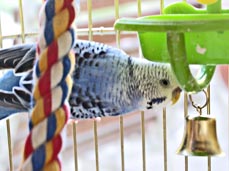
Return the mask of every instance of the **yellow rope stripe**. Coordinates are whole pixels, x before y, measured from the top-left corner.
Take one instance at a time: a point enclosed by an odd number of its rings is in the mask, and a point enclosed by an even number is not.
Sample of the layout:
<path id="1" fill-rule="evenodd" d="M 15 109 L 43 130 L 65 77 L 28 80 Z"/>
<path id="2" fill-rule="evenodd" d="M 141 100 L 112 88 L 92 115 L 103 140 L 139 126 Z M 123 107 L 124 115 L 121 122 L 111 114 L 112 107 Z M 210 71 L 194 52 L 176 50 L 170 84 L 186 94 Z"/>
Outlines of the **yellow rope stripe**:
<path id="1" fill-rule="evenodd" d="M 46 158 L 45 163 L 49 163 L 47 162 L 51 161 L 51 159 L 53 155 L 52 141 L 50 141 L 45 145 L 46 151 L 49 153 L 46 153 Z"/>
<path id="2" fill-rule="evenodd" d="M 36 104 L 33 110 L 33 113 L 36 113 L 36 115 L 32 115 L 31 118 L 33 124 L 35 125 L 44 118 L 45 118 L 44 108 L 43 104 L 44 105 L 43 99 L 42 98 L 38 100 L 37 99 Z"/>
<path id="3" fill-rule="evenodd" d="M 53 21 L 53 25 L 54 39 L 57 39 L 62 33 L 66 31 L 66 27 L 67 28 L 69 24 L 68 20 L 63 20 L 63 18 L 69 18 L 70 16 L 68 9 L 64 9 L 63 11 L 58 14 L 58 15 L 54 17 Z"/>
<path id="4" fill-rule="evenodd" d="M 41 96 L 40 93 L 40 92 L 38 88 L 37 89 L 38 85 L 34 85 L 37 87 L 34 89 L 33 95 L 34 93 L 34 98 L 37 99 L 39 99 L 37 98 Z"/>
<path id="5" fill-rule="evenodd" d="M 64 4 L 64 0 L 59 0 L 55 0 L 55 13 L 58 13 L 62 8 Z M 58 1 L 58 3 L 56 2 Z"/>
<path id="6" fill-rule="evenodd" d="M 48 58 L 48 49 L 45 49 L 40 56 L 39 61 L 39 66 L 41 74 L 43 72 L 41 71 L 46 71 L 48 67 L 47 63 L 48 65 L 48 60 L 47 62 Z"/>
<path id="7" fill-rule="evenodd" d="M 72 51 L 70 51 L 69 56 L 69 58 L 71 62 L 71 66 L 70 73 L 74 73 L 73 72 L 75 69 L 75 53 Z"/>
<path id="8" fill-rule="evenodd" d="M 67 85 L 69 90 L 71 90 L 73 85 L 73 81 L 70 75 L 69 74 L 66 78 Z M 68 99 L 71 93 L 71 91 L 68 91 L 67 99 Z"/>
<path id="9" fill-rule="evenodd" d="M 66 119 L 65 121 L 66 116 L 65 115 L 65 111 L 61 108 L 59 109 L 55 112 L 56 118 L 56 123 L 57 129 L 56 127 L 55 135 L 60 134 L 58 133 L 62 130 L 64 123 L 65 125 Z"/>
<path id="10" fill-rule="evenodd" d="M 44 171 L 58 171 L 59 170 L 59 166 L 57 161 L 55 161 L 51 163 L 50 164 L 45 166 L 43 170 Z"/>

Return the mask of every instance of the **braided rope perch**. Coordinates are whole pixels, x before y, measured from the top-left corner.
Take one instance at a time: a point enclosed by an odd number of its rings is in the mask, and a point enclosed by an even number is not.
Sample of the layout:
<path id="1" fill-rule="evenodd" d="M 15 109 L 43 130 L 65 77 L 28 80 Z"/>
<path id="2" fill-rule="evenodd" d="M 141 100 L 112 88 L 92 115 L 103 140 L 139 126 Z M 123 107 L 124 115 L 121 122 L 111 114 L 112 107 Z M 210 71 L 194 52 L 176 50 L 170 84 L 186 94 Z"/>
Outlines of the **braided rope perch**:
<path id="1" fill-rule="evenodd" d="M 39 57 L 35 63 L 33 76 L 34 80 L 33 98 L 34 102 L 32 113 L 29 125 L 30 131 L 25 143 L 24 154 L 24 161 L 21 170 L 26 171 L 41 171 L 39 170 L 48 171 L 57 171 L 61 170 L 61 164 L 58 158 L 58 153 L 60 152 L 62 144 L 60 133 L 67 121 L 69 113 L 68 102 L 67 100 L 71 91 L 72 85 L 71 73 L 72 73 L 75 63 L 75 56 L 70 51 L 74 41 L 74 31 L 70 28 L 75 16 L 74 0 L 47 0 L 42 7 L 39 19 L 40 23 L 40 32 L 37 50 Z"/>

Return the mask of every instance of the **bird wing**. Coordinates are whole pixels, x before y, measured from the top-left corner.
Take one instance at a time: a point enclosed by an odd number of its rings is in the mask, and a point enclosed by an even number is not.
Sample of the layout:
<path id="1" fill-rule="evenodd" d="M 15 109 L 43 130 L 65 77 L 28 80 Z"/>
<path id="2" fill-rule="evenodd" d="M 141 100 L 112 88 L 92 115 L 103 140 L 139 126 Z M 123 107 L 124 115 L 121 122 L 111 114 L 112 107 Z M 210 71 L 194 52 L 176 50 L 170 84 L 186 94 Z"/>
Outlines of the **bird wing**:
<path id="1" fill-rule="evenodd" d="M 13 114 L 20 112 L 26 112 L 30 108 L 31 96 L 31 89 L 27 89 L 30 88 L 28 79 L 32 72 L 25 72 L 23 73 L 24 75 L 17 76 L 12 69 L 7 71 L 6 72 L 0 79 L 0 120 Z"/>
<path id="2" fill-rule="evenodd" d="M 27 110 L 26 108 L 21 105 L 21 101 L 19 100 L 15 94 L 16 93 L 0 90 L 0 120 L 4 119 L 4 118 L 8 117 L 13 114 L 17 113 L 26 112 Z"/>
<path id="3" fill-rule="evenodd" d="M 21 104 L 20 100 L 17 97 L 14 92 L 12 92 L 0 90 L 0 106 L 7 108 L 23 109 L 25 108 L 21 105 Z"/>
<path id="4" fill-rule="evenodd" d="M 4 49 L 1 49 L 0 52 L 0 69 L 15 69 L 15 73 L 19 73 L 24 72 L 32 68 L 33 68 L 33 62 L 35 58 L 36 54 L 36 44 L 21 44 L 23 45 L 19 45 Z"/>

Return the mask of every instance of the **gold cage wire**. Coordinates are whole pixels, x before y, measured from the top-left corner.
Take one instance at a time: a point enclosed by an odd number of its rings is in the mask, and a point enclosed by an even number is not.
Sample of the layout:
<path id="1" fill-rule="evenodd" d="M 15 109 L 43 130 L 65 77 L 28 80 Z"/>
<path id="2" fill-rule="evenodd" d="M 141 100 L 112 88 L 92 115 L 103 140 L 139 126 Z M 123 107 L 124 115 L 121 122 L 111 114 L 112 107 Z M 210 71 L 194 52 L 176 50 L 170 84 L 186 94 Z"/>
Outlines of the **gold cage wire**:
<path id="1" fill-rule="evenodd" d="M 97 2 L 90 0 L 80 2 L 86 6 L 88 23 L 87 28 L 77 28 L 76 33 L 79 37 L 81 36 L 89 40 L 93 40 L 95 36 L 102 36 L 111 35 L 115 36 L 116 41 L 116 45 L 118 48 L 122 48 L 120 42 L 122 35 L 129 34 L 134 34 L 136 37 L 135 33 L 117 32 L 113 29 L 112 25 L 107 26 L 103 26 L 93 27 L 93 5 Z M 11 34 L 5 35 L 2 34 L 2 27 L 5 23 L 0 22 L 0 47 L 3 48 L 3 41 L 9 39 L 15 40 L 17 39 L 21 40 L 21 43 L 26 43 L 26 38 L 33 38 L 37 36 L 37 32 L 26 32 L 24 21 L 24 14 L 23 3 L 26 3 L 22 0 L 18 0 L 18 5 L 20 28 L 20 33 Z M 125 141 L 125 123 L 130 117 L 121 116 L 115 121 L 119 126 L 119 132 L 120 152 L 116 151 L 116 153 L 120 153 L 120 166 L 121 171 L 127 170 L 131 170 L 135 171 L 135 169 L 128 169 L 126 166 L 126 161 L 129 159 L 125 157 L 125 148 L 126 150 Z M 145 113 L 141 111 L 137 116 L 140 121 L 140 125 L 137 129 L 141 135 L 141 145 L 137 148 L 141 148 L 141 169 L 139 170 L 146 171 L 147 169 L 147 156 L 145 128 L 146 121 L 147 119 Z M 101 124 L 96 121 L 92 121 L 89 125 L 94 125 L 89 128 L 92 129 L 94 139 L 93 143 L 94 149 L 94 159 L 93 159 L 96 171 L 102 170 L 101 165 L 102 159 L 101 161 L 100 148 L 101 150 L 100 141 L 100 134 L 97 127 Z M 160 170 L 165 170 L 163 171 L 172 170 L 167 162 L 171 159 L 168 158 L 167 139 L 167 118 L 166 109 L 163 109 L 162 114 L 162 120 L 161 127 L 163 134 L 163 153 L 162 164 Z M 73 123 L 70 127 L 72 134 L 72 156 L 74 164 L 74 169 L 71 170 L 80 171 L 79 164 L 79 157 L 80 155 L 78 150 L 79 146 L 78 144 L 79 138 L 77 135 L 78 131 L 82 125 L 78 125 L 77 123 Z M 8 150 L 9 162 L 8 167 L 10 171 L 16 170 L 17 168 L 14 163 L 14 153 L 12 149 L 11 120 L 10 118 L 5 121 L 6 125 L 8 146 Z M 144 0 L 127 0 L 131 3 L 136 3 L 135 16 L 137 17 L 142 16 L 143 10 Z M 120 17 L 120 3 L 124 3 L 124 0 L 113 0 L 114 21 Z M 152 4 L 151 9 L 158 9 L 158 12 L 162 11 L 164 4 L 164 0 L 152 2 L 148 0 L 146 4 Z M 188 100 L 186 92 L 184 95 L 184 101 L 183 108 L 184 116 L 188 115 Z M 189 157 L 184 157 L 183 161 L 181 156 L 181 162 L 183 162 L 184 166 L 183 170 L 188 171 L 189 169 Z M 207 157 L 205 164 L 207 165 L 206 169 L 209 171 L 212 170 L 211 158 Z M 207 108 L 207 113 L 210 114 L 210 103 Z M 210 86 L 207 91 L 210 95 Z M 228 164 L 225 164 L 225 168 L 228 168 Z M 5 139 L 1 139 L 0 141 L 6 141 Z M 104 1 L 96 1 L 102 3 Z M 108 120 L 108 124 L 110 119 L 105 119 Z M 114 158 L 109 160 L 115 160 Z M 0 171 L 1 169 L 1 165 L 0 163 Z M 140 55 L 140 49 L 139 52 Z M 227 132 L 228 135 L 228 129 Z"/>

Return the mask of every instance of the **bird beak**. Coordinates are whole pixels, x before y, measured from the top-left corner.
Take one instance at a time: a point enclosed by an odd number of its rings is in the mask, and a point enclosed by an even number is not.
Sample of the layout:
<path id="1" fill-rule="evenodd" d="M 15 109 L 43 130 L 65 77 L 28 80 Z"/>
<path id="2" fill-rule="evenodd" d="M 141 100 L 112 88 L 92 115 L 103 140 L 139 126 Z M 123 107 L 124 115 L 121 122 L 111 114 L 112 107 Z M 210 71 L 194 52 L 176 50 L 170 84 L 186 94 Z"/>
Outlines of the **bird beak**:
<path id="1" fill-rule="evenodd" d="M 172 105 L 176 103 L 178 100 L 180 96 L 180 94 L 182 90 L 178 87 L 177 88 L 173 90 L 172 95 Z"/>

